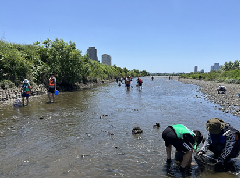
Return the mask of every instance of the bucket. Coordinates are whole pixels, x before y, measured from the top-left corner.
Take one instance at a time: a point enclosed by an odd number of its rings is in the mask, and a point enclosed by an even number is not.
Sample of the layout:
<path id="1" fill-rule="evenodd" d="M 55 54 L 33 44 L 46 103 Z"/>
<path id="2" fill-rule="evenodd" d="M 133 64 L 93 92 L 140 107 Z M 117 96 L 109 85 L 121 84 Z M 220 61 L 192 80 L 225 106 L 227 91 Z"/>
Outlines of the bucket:
<path id="1" fill-rule="evenodd" d="M 59 91 L 57 89 L 55 92 L 55 95 L 58 95 Z"/>
<path id="2" fill-rule="evenodd" d="M 240 94 L 238 94 L 238 95 L 240 99 Z"/>

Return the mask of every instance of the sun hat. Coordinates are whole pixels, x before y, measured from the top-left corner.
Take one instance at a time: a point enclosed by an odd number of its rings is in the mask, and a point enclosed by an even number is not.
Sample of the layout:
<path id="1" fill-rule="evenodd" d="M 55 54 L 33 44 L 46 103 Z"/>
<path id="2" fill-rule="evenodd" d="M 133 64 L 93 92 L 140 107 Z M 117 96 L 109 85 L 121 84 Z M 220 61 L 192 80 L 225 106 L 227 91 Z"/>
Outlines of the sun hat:
<path id="1" fill-rule="evenodd" d="M 24 79 L 23 83 L 28 83 L 30 82 L 26 79 Z"/>
<path id="2" fill-rule="evenodd" d="M 221 133 L 221 130 L 225 128 L 225 123 L 222 119 L 216 118 L 211 118 L 213 119 L 209 119 L 206 124 L 207 128 L 207 129 L 210 133 L 211 134 L 217 134 Z"/>

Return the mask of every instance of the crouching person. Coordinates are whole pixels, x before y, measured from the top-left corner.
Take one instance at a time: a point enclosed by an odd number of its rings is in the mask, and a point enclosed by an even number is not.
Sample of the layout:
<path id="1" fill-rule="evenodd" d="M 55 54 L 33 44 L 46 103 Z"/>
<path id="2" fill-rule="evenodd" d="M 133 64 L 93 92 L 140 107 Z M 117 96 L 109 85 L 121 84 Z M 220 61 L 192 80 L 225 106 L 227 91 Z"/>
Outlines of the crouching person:
<path id="1" fill-rule="evenodd" d="M 171 163 L 171 157 L 172 145 L 175 147 L 178 152 L 184 152 L 183 159 L 179 170 L 184 171 L 187 165 L 189 167 L 192 161 L 192 154 L 194 149 L 197 149 L 203 138 L 201 132 L 197 130 L 192 131 L 185 126 L 181 124 L 177 124 L 179 125 L 173 125 L 169 126 L 164 130 L 162 134 L 162 138 L 164 139 L 166 148 L 167 156 L 167 163 Z"/>
<path id="2" fill-rule="evenodd" d="M 237 130 L 228 123 L 226 123 L 221 119 L 217 118 L 213 118 L 209 120 L 208 120 L 206 124 L 207 131 L 209 131 L 208 137 L 205 141 L 203 145 L 203 146 L 198 153 L 198 155 L 204 154 L 209 150 L 213 152 L 214 154 L 214 158 L 217 159 L 217 166 L 220 167 L 226 165 L 226 163 L 232 158 L 236 158 L 239 154 L 239 131 Z"/>
<path id="3" fill-rule="evenodd" d="M 218 89 L 217 87 L 218 94 L 220 94 L 220 91 L 223 95 L 226 91 L 226 87 L 222 85 L 219 85 Z"/>

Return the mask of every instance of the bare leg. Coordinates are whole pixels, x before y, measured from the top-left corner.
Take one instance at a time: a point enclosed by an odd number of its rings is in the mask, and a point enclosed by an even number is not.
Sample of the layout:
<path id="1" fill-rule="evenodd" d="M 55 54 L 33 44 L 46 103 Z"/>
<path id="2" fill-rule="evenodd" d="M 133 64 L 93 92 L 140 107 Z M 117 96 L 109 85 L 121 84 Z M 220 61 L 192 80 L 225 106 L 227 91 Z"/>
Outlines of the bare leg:
<path id="1" fill-rule="evenodd" d="M 189 151 L 185 153 L 183 157 L 183 161 L 182 162 L 181 167 L 184 168 L 189 164 L 189 161 L 191 164 L 192 156 L 193 151 Z"/>
<path id="2" fill-rule="evenodd" d="M 51 102 L 51 98 L 50 94 L 52 93 L 48 92 L 48 97 L 50 102 Z"/>
<path id="3" fill-rule="evenodd" d="M 171 159 L 171 157 L 172 145 L 168 145 L 170 146 L 166 147 L 167 157 L 167 159 Z"/>
<path id="4" fill-rule="evenodd" d="M 52 93 L 53 101 L 54 103 L 55 101 L 55 97 L 54 93 Z"/>
<path id="5" fill-rule="evenodd" d="M 27 106 L 29 103 L 29 97 L 26 97 L 27 102 Z"/>

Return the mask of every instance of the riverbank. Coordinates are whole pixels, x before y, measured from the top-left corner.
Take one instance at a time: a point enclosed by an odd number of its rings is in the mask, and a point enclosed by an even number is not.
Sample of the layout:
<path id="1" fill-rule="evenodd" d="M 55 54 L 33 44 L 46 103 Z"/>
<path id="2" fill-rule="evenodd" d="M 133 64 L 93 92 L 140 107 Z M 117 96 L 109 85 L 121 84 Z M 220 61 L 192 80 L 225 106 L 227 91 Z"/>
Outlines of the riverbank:
<path id="1" fill-rule="evenodd" d="M 21 88 L 17 87 L 12 87 L 14 88 L 10 88 L 4 89 L 0 88 L 0 104 L 7 103 L 11 103 L 15 100 L 21 98 Z M 85 84 L 81 83 L 78 84 L 74 87 L 68 88 L 61 86 L 57 86 L 57 90 L 62 91 L 67 91 L 80 90 L 87 89 L 100 85 L 110 83 L 115 81 L 115 79 L 113 80 L 103 80 L 95 82 L 90 82 Z M 34 96 L 38 96 L 42 95 L 47 94 L 48 89 L 43 86 L 45 85 L 36 85 L 38 86 L 33 86 L 31 90 L 31 95 L 30 97 Z"/>
<path id="2" fill-rule="evenodd" d="M 199 89 L 204 95 L 205 93 L 205 99 L 210 101 L 214 103 L 219 105 L 218 109 L 221 110 L 226 113 L 231 113 L 235 116 L 236 116 L 240 117 L 240 99 L 238 95 L 239 93 L 240 95 L 240 85 L 238 84 L 227 84 L 219 83 L 211 81 L 207 81 L 191 79 L 185 79 L 181 78 L 180 81 L 181 82 L 187 84 L 192 84 L 197 85 L 201 88 Z M 218 88 L 220 84 L 226 86 L 227 90 L 225 94 L 218 94 L 217 89 Z M 196 97 L 201 97 L 199 96 L 198 96 Z"/>

